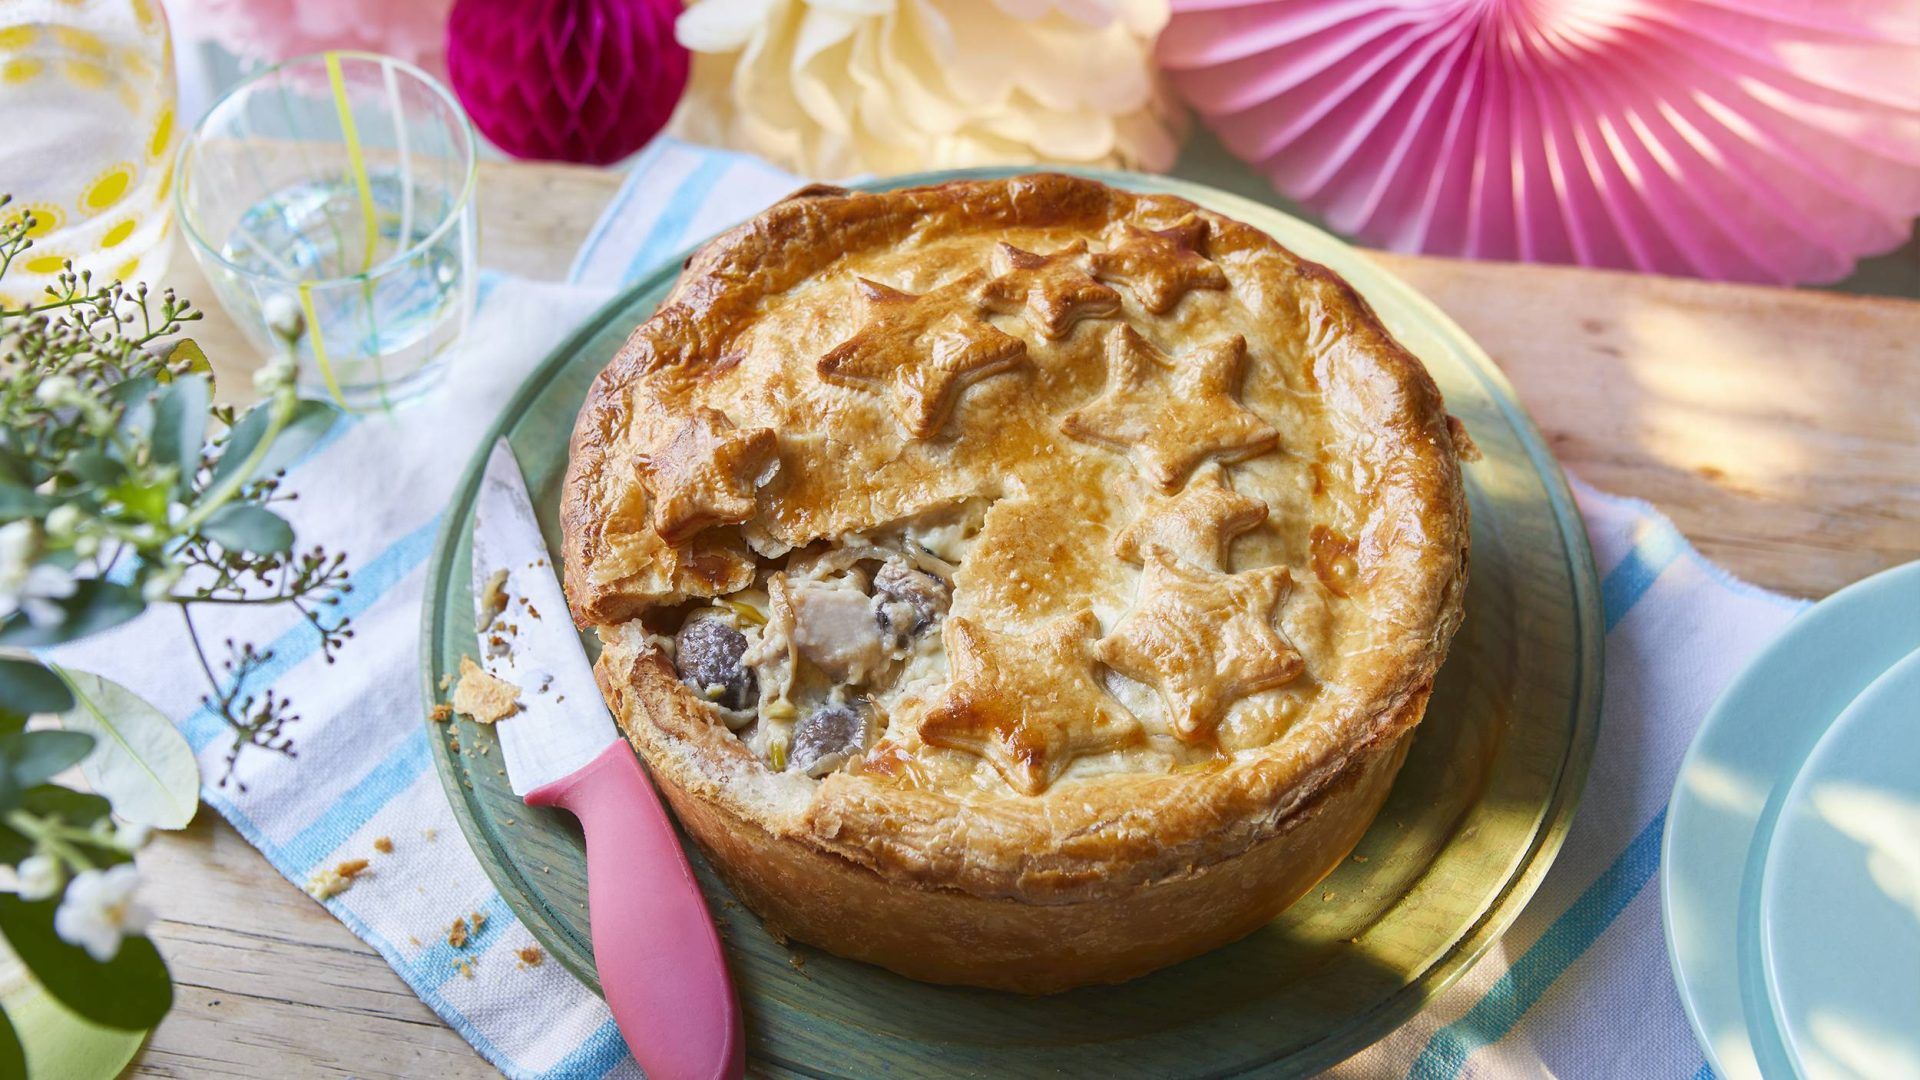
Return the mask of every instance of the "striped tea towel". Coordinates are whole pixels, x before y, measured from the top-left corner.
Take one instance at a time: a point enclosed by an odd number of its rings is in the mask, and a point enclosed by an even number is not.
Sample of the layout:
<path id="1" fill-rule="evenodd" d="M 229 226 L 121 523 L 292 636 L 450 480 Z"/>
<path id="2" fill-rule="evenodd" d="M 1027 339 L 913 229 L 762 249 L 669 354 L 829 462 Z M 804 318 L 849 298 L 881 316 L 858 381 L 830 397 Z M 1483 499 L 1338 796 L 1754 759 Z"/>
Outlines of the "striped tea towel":
<path id="1" fill-rule="evenodd" d="M 380 952 L 431 1007 L 508 1075 L 577 1078 L 638 1075 L 603 1004 L 552 963 L 524 970 L 514 953 L 531 942 L 467 849 L 429 760 L 419 687 L 419 626 L 424 566 L 445 502 L 494 415 L 527 372 L 610 292 L 691 243 L 754 213 L 799 183 L 756 160 L 662 139 L 645 153 L 579 254 L 567 284 L 537 283 L 489 274 L 477 318 L 443 387 L 398 415 L 347 422 L 289 474 L 300 499 L 287 507 L 303 539 L 350 552 L 357 585 L 345 604 L 359 631 L 334 667 L 321 664 L 298 617 L 278 609 L 202 618 L 203 635 L 271 642 L 277 654 L 265 676 L 299 703 L 299 757 L 247 756 L 235 786 L 205 788 L 203 796 L 296 885 L 345 858 L 371 858 L 371 871 L 325 906 Z M 1577 489 L 1603 575 L 1608 628 L 1606 712 L 1586 797 L 1553 871 L 1504 943 L 1421 1016 L 1336 1071 L 1340 1076 L 1690 1077 L 1703 1068 L 1668 975 L 1652 888 L 1664 806 L 1683 749 L 1718 688 L 1802 606 L 1734 581 L 1697 555 L 1650 506 Z M 179 719 L 210 778 L 219 776 L 226 743 L 219 725 L 195 704 L 202 688 L 178 673 L 186 646 L 174 621 L 161 614 L 61 653 L 59 660 L 127 682 Z M 465 949 L 445 944 L 449 923 L 475 910 L 488 916 Z M 391 856 L 373 849 L 377 837 L 392 839 Z"/>

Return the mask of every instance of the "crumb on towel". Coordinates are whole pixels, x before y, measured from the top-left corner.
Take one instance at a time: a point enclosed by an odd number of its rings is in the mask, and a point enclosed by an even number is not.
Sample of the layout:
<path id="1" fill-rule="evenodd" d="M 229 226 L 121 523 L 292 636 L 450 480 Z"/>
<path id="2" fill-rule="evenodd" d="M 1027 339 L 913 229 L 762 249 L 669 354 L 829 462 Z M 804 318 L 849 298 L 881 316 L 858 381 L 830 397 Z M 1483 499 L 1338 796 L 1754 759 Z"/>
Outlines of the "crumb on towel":
<path id="1" fill-rule="evenodd" d="M 356 878 L 367 869 L 369 862 L 363 858 L 343 860 L 333 867 L 315 872 L 306 886 L 306 891 L 317 900 L 325 900 L 341 894 L 351 888 Z"/>

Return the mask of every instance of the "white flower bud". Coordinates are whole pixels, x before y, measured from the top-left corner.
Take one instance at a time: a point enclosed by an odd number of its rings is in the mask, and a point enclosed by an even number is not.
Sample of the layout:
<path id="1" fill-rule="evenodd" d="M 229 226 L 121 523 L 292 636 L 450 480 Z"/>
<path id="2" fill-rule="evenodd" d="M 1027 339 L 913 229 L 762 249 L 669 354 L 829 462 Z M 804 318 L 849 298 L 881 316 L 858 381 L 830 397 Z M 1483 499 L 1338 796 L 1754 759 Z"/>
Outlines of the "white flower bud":
<path id="1" fill-rule="evenodd" d="M 270 331 L 281 340 L 291 343 L 298 340 L 305 331 L 305 319 L 300 305 L 294 297 L 283 293 L 268 298 L 262 305 L 262 315 Z"/>
<path id="2" fill-rule="evenodd" d="M 78 390 L 78 384 L 71 376 L 56 374 L 41 381 L 35 390 L 35 398 L 43 404 L 62 404 L 75 396 Z"/>
<path id="3" fill-rule="evenodd" d="M 147 825 L 135 822 L 123 821 L 116 823 L 113 842 L 123 850 L 130 852 L 135 851 L 146 843 L 151 831 Z"/>
<path id="4" fill-rule="evenodd" d="M 100 548 L 100 540 L 98 536 L 91 534 L 83 534 L 73 539 L 72 548 L 75 554 L 82 558 L 90 558 L 97 554 Z"/>
<path id="5" fill-rule="evenodd" d="M 52 510 L 45 519 L 45 529 L 50 536 L 62 539 L 70 538 L 76 533 L 84 519 L 84 514 L 77 505 L 70 503 L 63 503 Z"/>
<path id="6" fill-rule="evenodd" d="M 46 899 L 58 893 L 65 880 L 64 870 L 58 860 L 46 854 L 34 854 L 21 861 L 16 868 L 18 882 L 17 891 L 20 899 L 31 902 Z"/>
<path id="7" fill-rule="evenodd" d="M 254 372 L 252 379 L 255 391 L 263 397 L 270 397 L 294 382 L 295 367 L 291 357 L 282 357 L 267 362 Z"/>
<path id="8" fill-rule="evenodd" d="M 181 571 L 176 565 L 162 565 L 142 583 L 142 596 L 149 603 L 163 602 L 169 598 L 175 585 L 181 577 Z"/>

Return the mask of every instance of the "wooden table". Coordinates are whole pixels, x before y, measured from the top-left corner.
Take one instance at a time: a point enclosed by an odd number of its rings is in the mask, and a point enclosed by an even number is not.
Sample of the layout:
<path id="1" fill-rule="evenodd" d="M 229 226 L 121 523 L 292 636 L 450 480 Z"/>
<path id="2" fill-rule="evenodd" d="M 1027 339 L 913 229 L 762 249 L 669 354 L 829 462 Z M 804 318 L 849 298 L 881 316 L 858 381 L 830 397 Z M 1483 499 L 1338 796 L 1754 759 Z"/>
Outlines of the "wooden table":
<path id="1" fill-rule="evenodd" d="M 1601 488 L 1647 499 L 1669 515 L 1709 557 L 1756 584 L 1802 596 L 1817 597 L 1885 567 L 1920 557 L 1920 302 L 1722 285 L 1593 271 L 1383 255 L 1377 259 L 1446 309 L 1500 363 L 1568 470 Z M 372 950 L 276 872 L 213 812 L 203 810 L 188 831 L 160 835 L 142 856 L 150 901 L 164 917 L 153 932 L 176 978 L 176 1004 L 135 1065 L 139 1076 L 256 1076 L 302 1074 L 450 1077 L 492 1075 L 494 1071 L 416 997 Z M 481 167 L 481 258 L 486 265 L 534 278 L 558 278 L 620 180 L 616 174 L 572 167 L 491 164 Z M 195 331 L 231 389 L 248 387 L 252 353 L 222 312 L 213 307 Z M 210 305 L 213 294 L 183 251 L 169 284 Z"/>

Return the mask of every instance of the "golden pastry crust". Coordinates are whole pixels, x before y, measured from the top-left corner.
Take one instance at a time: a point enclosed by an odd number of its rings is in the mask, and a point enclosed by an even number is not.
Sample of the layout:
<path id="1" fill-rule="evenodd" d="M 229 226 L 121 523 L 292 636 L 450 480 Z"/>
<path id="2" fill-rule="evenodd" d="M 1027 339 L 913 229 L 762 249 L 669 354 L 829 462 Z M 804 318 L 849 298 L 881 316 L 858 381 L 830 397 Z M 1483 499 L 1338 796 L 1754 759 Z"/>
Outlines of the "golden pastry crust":
<path id="1" fill-rule="evenodd" d="M 871 194 L 810 187 L 708 245 L 595 382 L 574 431 L 562 507 L 566 584 L 576 620 L 603 636 L 599 675 L 614 712 L 700 840 L 759 910 L 779 913 L 809 940 L 924 977 L 1039 990 L 1126 976 L 1226 939 L 1214 922 L 1138 944 L 1123 962 L 1072 961 L 1002 978 L 924 941 L 919 958 L 846 939 L 774 896 L 781 874 L 728 860 L 777 861 L 827 895 L 898 898 L 897 918 L 975 910 L 979 935 L 1010 950 L 1073 911 L 1108 915 L 1197 875 L 1244 889 L 1252 866 L 1268 888 L 1251 907 L 1215 897 L 1236 937 L 1275 912 L 1345 854 L 1384 794 L 1460 617 L 1469 539 L 1458 446 L 1436 386 L 1344 281 L 1252 228 L 1170 196 L 1129 194 L 1086 179 L 1045 174 Z M 773 766 L 677 677 L 652 618 L 751 587 L 782 559 L 960 507 L 982 508 L 953 584 L 942 673 L 891 697 L 879 741 L 820 779 Z M 645 462 L 700 410 L 714 410 L 737 432 L 773 431 L 778 468 L 752 488 L 672 493 L 719 523 L 674 546 L 660 536 Z M 1288 861 L 1285 839 L 1327 806 L 1344 816 Z M 1061 910 L 1020 928 L 1000 903 Z"/>

